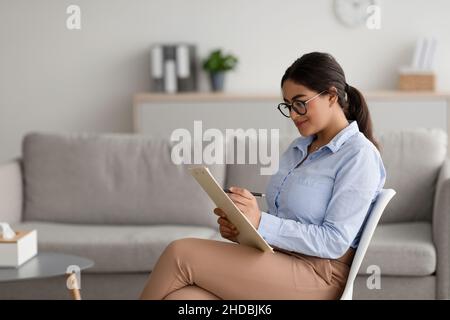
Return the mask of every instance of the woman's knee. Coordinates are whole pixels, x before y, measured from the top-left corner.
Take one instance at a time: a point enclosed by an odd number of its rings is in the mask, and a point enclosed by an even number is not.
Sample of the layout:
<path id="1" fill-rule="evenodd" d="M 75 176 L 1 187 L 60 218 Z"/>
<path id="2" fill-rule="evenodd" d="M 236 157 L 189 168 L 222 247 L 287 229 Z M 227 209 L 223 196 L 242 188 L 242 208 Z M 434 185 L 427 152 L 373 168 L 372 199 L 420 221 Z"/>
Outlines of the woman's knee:
<path id="1" fill-rule="evenodd" d="M 165 255 L 175 256 L 179 256 L 192 250 L 195 249 L 195 243 L 196 243 L 201 239 L 191 238 L 181 238 L 183 239 L 178 239 L 171 242 L 166 248 L 164 252 Z"/>
<path id="2" fill-rule="evenodd" d="M 195 285 L 188 285 L 172 292 L 163 299 L 165 300 L 220 300 L 220 298 L 212 293 L 206 290 Z"/>

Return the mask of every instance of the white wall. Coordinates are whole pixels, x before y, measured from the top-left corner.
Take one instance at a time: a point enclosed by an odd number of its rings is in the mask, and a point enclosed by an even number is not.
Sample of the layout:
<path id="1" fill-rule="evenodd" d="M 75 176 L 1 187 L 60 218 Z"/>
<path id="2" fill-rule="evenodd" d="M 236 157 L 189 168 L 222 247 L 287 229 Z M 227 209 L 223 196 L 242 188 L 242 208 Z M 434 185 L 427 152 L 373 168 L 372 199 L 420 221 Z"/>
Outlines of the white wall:
<path id="1" fill-rule="evenodd" d="M 334 17 L 331 0 L 282 0 L 131 0 L 0 0 L 0 162 L 20 154 L 20 143 L 24 133 L 34 130 L 58 131 L 131 132 L 131 101 L 133 93 L 150 89 L 148 49 L 153 42 L 189 41 L 197 44 L 199 56 L 203 58 L 210 49 L 220 46 L 236 54 L 240 59 L 240 68 L 228 75 L 226 90 L 234 92 L 278 93 L 280 79 L 287 66 L 303 53 L 314 50 L 331 52 L 343 66 L 349 83 L 366 90 L 395 88 L 397 66 L 409 62 L 417 36 L 434 34 L 440 41 L 438 55 L 438 90 L 450 89 L 450 59 L 444 59 L 450 55 L 450 0 L 382 0 L 382 30 L 370 31 L 364 28 L 350 29 L 340 25 Z M 70 31 L 65 28 L 66 9 L 69 4 L 80 4 L 82 12 L 82 31 Z M 201 80 L 201 90 L 208 89 L 204 74 Z"/>

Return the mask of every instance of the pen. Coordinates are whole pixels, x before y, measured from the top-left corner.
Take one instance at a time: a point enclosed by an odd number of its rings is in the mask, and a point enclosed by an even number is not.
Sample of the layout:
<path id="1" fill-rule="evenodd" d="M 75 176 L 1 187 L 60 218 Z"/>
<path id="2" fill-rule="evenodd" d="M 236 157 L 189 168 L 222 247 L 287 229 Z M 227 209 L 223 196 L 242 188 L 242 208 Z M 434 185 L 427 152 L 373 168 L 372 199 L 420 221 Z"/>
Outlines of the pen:
<path id="1" fill-rule="evenodd" d="M 251 192 L 252 195 L 256 197 L 265 197 L 265 194 L 261 193 L 253 192 Z M 227 193 L 233 193 L 227 188 L 222 189 Z"/>

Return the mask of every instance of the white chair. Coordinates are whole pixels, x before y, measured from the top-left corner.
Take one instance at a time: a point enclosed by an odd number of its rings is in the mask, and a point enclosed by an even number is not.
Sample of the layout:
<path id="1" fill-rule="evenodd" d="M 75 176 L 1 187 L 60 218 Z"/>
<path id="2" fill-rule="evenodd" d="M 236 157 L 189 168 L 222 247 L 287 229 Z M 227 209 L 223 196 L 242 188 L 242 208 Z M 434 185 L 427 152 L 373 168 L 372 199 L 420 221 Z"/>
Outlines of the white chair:
<path id="1" fill-rule="evenodd" d="M 396 191 L 392 189 L 382 189 L 378 196 L 376 201 L 372 209 L 363 231 L 357 248 L 354 256 L 347 280 L 345 288 L 341 297 L 341 300 L 352 300 L 353 296 L 353 290 L 354 282 L 359 270 L 377 225 L 384 210 L 389 202 L 394 196 L 396 193 Z"/>

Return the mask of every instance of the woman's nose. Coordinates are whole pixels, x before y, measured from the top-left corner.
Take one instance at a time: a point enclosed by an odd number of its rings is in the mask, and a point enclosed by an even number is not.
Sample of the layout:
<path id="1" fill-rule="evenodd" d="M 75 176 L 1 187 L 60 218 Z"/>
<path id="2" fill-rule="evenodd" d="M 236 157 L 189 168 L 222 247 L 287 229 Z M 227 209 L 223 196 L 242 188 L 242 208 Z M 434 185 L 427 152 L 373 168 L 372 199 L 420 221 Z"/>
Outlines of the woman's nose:
<path id="1" fill-rule="evenodd" d="M 292 109 L 290 111 L 290 116 L 292 120 L 294 120 L 300 116 L 299 114 Z"/>

